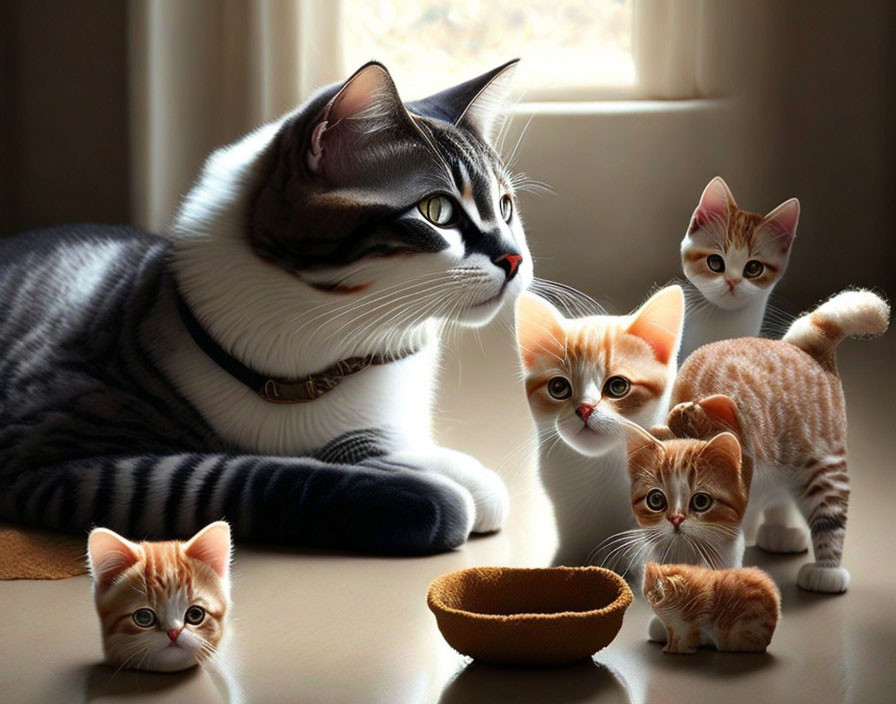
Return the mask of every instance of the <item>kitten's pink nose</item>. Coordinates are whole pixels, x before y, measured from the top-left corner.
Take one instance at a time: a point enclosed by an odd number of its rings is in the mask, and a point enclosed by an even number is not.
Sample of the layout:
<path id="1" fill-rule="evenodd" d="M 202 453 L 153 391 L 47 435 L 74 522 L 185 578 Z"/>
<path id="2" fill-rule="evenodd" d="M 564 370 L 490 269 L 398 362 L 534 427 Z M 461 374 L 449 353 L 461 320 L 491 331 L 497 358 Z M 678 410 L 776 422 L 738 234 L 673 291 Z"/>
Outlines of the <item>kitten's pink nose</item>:
<path id="1" fill-rule="evenodd" d="M 176 642 L 182 629 L 171 628 L 166 631 L 173 645 Z"/>
<path id="2" fill-rule="evenodd" d="M 497 258 L 492 262 L 497 266 L 505 271 L 506 279 L 510 280 L 514 278 L 518 271 L 519 266 L 523 259 L 521 255 L 513 253 L 508 253 Z"/>
<path id="3" fill-rule="evenodd" d="M 726 278 L 725 281 L 729 288 L 732 292 L 739 281 L 735 279 L 730 279 Z"/>
<path id="4" fill-rule="evenodd" d="M 582 421 L 587 423 L 588 419 L 594 410 L 594 406 L 590 404 L 583 403 L 578 406 L 575 412 L 582 420 Z"/>
<path id="5" fill-rule="evenodd" d="M 685 517 L 680 514 L 674 514 L 667 519 L 673 524 L 676 529 L 683 521 Z"/>

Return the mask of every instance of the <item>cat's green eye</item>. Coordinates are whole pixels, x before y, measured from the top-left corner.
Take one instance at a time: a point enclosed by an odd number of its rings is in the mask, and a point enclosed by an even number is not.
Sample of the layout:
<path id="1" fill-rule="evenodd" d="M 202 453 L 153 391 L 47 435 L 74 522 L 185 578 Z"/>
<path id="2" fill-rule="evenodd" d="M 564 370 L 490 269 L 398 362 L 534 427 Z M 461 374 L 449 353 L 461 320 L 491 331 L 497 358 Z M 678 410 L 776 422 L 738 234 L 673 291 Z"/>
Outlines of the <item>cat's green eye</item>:
<path id="1" fill-rule="evenodd" d="M 697 492 L 691 497 L 690 504 L 692 510 L 696 512 L 704 512 L 710 508 L 713 502 L 712 496 L 704 492 Z"/>
<path id="2" fill-rule="evenodd" d="M 551 378 L 547 385 L 547 389 L 550 396 L 557 400 L 564 400 L 569 398 L 572 393 L 572 388 L 570 382 L 565 378 L 561 376 Z"/>
<path id="3" fill-rule="evenodd" d="M 132 613 L 132 618 L 136 625 L 142 628 L 149 628 L 153 626 L 157 623 L 157 617 L 154 611 L 148 608 L 141 608 Z"/>
<path id="4" fill-rule="evenodd" d="M 664 510 L 667 505 L 667 500 L 665 495 L 661 489 L 653 489 L 646 495 L 645 502 L 649 509 L 656 512 Z"/>
<path id="5" fill-rule="evenodd" d="M 707 267 L 712 271 L 718 273 L 724 272 L 725 268 L 725 263 L 723 258 L 719 255 L 715 254 L 711 254 L 706 259 Z"/>
<path id="6" fill-rule="evenodd" d="M 513 203 L 512 198 L 508 195 L 503 195 L 500 200 L 500 207 L 501 215 L 505 222 L 510 222 L 513 214 Z"/>
<path id="7" fill-rule="evenodd" d="M 202 607 L 196 605 L 192 605 L 187 610 L 184 617 L 185 623 L 192 625 L 198 625 L 204 620 L 206 613 Z"/>
<path id="8" fill-rule="evenodd" d="M 457 210 L 454 201 L 450 198 L 444 195 L 432 195 L 419 202 L 418 207 L 421 214 L 430 222 L 440 227 L 446 227 L 452 225 L 456 220 Z"/>
<path id="9" fill-rule="evenodd" d="M 763 264 L 756 260 L 749 260 L 745 266 L 743 274 L 745 278 L 755 278 L 759 276 L 763 273 L 765 268 Z"/>
<path id="10" fill-rule="evenodd" d="M 612 398 L 621 398 L 627 395 L 631 387 L 631 383 L 626 378 L 619 376 L 613 376 L 606 380 L 603 390 L 604 394 Z"/>

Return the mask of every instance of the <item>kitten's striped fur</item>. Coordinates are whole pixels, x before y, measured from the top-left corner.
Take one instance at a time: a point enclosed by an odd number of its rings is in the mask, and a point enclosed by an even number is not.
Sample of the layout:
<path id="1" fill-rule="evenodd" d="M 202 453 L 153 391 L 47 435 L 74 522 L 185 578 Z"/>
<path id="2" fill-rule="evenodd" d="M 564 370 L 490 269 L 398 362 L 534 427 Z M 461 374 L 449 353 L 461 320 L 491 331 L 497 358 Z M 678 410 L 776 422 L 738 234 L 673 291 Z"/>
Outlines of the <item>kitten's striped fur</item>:
<path id="1" fill-rule="evenodd" d="M 794 322 L 782 341 L 748 338 L 716 342 L 696 350 L 681 367 L 673 390 L 669 426 L 677 436 L 706 437 L 731 427 L 733 414 L 739 416 L 741 442 L 754 467 L 749 511 L 765 511 L 765 521 L 757 538 L 758 546 L 774 551 L 799 551 L 805 547 L 804 536 L 784 521 L 789 503 L 794 502 L 810 529 L 815 562 L 804 565 L 799 574 L 799 586 L 813 591 L 840 592 L 846 589 L 849 575 L 841 566 L 849 493 L 846 450 L 846 413 L 844 396 L 835 361 L 835 346 L 846 337 L 882 335 L 889 323 L 889 306 L 878 295 L 866 290 L 843 291 Z M 723 406 L 702 404 L 701 400 L 722 394 L 735 402 L 737 412 L 718 413 Z"/>

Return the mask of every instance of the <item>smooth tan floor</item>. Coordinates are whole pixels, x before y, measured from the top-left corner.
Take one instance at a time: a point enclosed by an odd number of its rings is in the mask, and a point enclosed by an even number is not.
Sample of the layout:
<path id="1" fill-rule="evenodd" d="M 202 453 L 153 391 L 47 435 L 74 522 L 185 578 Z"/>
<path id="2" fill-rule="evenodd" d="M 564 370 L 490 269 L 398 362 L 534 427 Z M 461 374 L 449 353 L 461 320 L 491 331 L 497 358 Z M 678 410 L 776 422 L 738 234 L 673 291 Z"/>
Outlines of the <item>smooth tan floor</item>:
<path id="1" fill-rule="evenodd" d="M 705 651 L 693 656 L 668 656 L 644 637 L 650 613 L 641 598 L 628 611 L 619 637 L 588 664 L 570 668 L 537 670 L 499 669 L 467 662 L 443 641 L 424 602 L 428 583 L 442 572 L 483 564 L 537 566 L 548 563 L 554 544 L 551 510 L 539 491 L 531 458 L 531 427 L 506 331 L 497 326 L 478 335 L 465 333 L 446 358 L 436 426 L 443 442 L 472 453 L 504 474 L 513 494 L 512 519 L 500 534 L 476 539 L 453 553 L 422 559 L 388 559 L 276 550 L 243 545 L 237 547 L 234 579 L 233 672 L 247 702 L 438 702 L 456 704 L 483 702 L 708 702 L 867 703 L 896 701 L 896 470 L 896 429 L 893 422 L 895 339 L 844 342 L 840 357 L 850 410 L 850 456 L 853 491 L 845 562 L 853 576 L 845 596 L 821 596 L 798 591 L 795 574 L 807 556 L 773 557 L 748 548 L 746 561 L 767 568 L 783 590 L 784 616 L 767 655 L 733 655 Z M 121 672 L 102 665 L 99 637 L 86 576 L 57 582 L 22 581 L 0 583 L 0 702 L 140 701 L 185 702 L 221 701 L 220 690 L 203 671 L 179 675 Z"/>

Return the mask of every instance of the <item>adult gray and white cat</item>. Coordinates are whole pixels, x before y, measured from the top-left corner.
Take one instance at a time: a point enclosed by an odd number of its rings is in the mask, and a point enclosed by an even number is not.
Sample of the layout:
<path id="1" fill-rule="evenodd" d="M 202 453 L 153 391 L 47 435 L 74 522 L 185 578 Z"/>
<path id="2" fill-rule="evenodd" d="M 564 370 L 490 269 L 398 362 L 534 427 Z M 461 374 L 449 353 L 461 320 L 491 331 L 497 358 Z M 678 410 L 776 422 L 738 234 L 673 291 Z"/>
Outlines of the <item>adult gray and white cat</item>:
<path id="1" fill-rule="evenodd" d="M 213 519 L 228 518 L 235 535 L 264 541 L 402 554 L 430 553 L 460 545 L 472 531 L 492 531 L 504 523 L 510 502 L 502 479 L 466 454 L 436 446 L 430 438 L 430 414 L 441 324 L 482 325 L 527 286 L 533 266 L 515 207 L 513 180 L 491 144 L 515 61 L 418 102 L 403 104 L 385 67 L 371 61 L 344 83 L 322 89 L 297 110 L 212 154 L 164 238 L 130 228 L 78 225 L 25 233 L 0 242 L 0 518 L 79 532 L 97 523 L 134 538 L 185 538 Z"/>
<path id="2" fill-rule="evenodd" d="M 681 244 L 682 269 L 693 288 L 685 289 L 688 299 L 687 312 L 680 356 L 681 361 L 701 345 L 725 339 L 760 336 L 770 295 L 786 270 L 799 219 L 800 205 L 796 198 L 789 199 L 764 216 L 740 209 L 725 181 L 717 176 L 705 187 Z"/>

